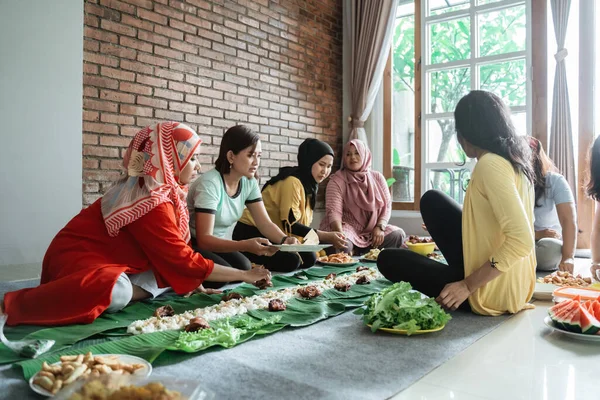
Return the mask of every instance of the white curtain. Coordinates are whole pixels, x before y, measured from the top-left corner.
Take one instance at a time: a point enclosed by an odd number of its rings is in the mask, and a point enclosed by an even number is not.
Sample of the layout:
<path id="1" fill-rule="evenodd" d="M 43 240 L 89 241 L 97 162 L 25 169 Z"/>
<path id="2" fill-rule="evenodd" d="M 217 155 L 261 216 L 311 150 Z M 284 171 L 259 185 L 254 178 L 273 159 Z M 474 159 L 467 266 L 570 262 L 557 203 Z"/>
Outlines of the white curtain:
<path id="1" fill-rule="evenodd" d="M 351 114 L 348 118 L 350 128 L 349 140 L 358 138 L 367 144 L 367 139 L 364 124 L 372 110 L 375 99 L 380 86 L 391 43 L 398 0 L 346 0 L 348 29 L 351 45 L 350 92 Z"/>
<path id="2" fill-rule="evenodd" d="M 577 187 L 574 158 L 574 152 L 568 88 L 566 73 L 565 58 L 568 54 L 565 43 L 571 0 L 551 0 L 551 6 L 555 35 L 557 43 L 557 52 L 554 56 L 556 60 L 556 65 L 553 94 L 549 152 L 550 157 L 565 177 L 570 186 L 576 201 Z"/>

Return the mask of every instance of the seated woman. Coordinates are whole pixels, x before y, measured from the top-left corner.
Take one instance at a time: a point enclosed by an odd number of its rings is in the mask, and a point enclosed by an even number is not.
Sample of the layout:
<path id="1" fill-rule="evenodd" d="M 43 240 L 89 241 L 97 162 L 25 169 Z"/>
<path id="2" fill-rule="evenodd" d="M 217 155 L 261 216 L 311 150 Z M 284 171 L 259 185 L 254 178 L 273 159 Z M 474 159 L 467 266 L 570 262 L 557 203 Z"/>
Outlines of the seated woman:
<path id="1" fill-rule="evenodd" d="M 447 260 L 448 266 L 405 249 L 385 250 L 379 255 L 378 266 L 381 273 L 391 281 L 409 281 L 415 289 L 431 297 L 447 309 L 454 310 L 460 306 L 482 315 L 499 315 L 505 313 L 515 313 L 527 307 L 535 286 L 535 253 L 533 223 L 534 195 L 533 184 L 534 177 L 530 160 L 530 149 L 525 138 L 517 136 L 509 110 L 498 96 L 486 91 L 472 91 L 459 101 L 454 113 L 458 141 L 468 157 L 477 159 L 465 196 L 464 209 L 454 200 L 440 191 L 430 190 L 423 195 L 420 202 L 421 214 L 428 231 Z"/>
<path id="2" fill-rule="evenodd" d="M 544 151 L 539 140 L 531 137 L 529 141 L 532 152 L 533 169 L 535 174 L 535 204 L 534 213 L 535 219 L 534 223 L 536 246 L 537 271 L 550 271 L 558 269 L 573 273 L 577 226 L 576 219 L 576 212 L 573 195 L 567 182 Z"/>
<path id="3" fill-rule="evenodd" d="M 194 177 L 199 167 L 198 156 L 201 140 L 193 130 L 182 124 L 167 122 L 142 129 L 133 139 L 124 157 L 124 166 L 128 174 L 118 182 L 100 199 L 73 218 L 57 235 L 50 244 L 43 261 L 40 286 L 7 293 L 4 298 L 4 311 L 8 317 L 7 324 L 61 325 L 93 322 L 102 312 L 115 312 L 125 307 L 130 301 L 155 296 L 170 288 L 180 295 L 200 288 L 204 281 L 236 281 L 253 282 L 270 277 L 267 270 L 241 271 L 216 264 L 194 252 L 190 246 L 189 217 L 185 202 L 186 186 Z"/>
<path id="4" fill-rule="evenodd" d="M 310 231 L 319 183 L 323 182 L 330 174 L 334 156 L 332 148 L 326 143 L 316 139 L 306 139 L 300 146 L 298 152 L 298 167 L 282 167 L 278 174 L 266 183 L 262 191 L 262 196 L 265 207 L 272 222 L 289 235 L 294 235 L 302 240 Z M 260 236 L 259 232 L 248 208 L 236 226 L 233 235 L 234 240 L 242 240 Z M 323 243 L 332 243 L 338 247 L 344 246 L 345 237 L 339 232 L 328 232 L 317 230 L 319 241 Z M 276 257 L 259 256 L 249 253 L 244 254 L 253 262 L 263 264 L 270 270 L 278 270 Z M 307 268 L 313 266 L 316 261 L 316 253 L 312 252 L 299 253 L 302 260 L 301 268 Z"/>
<path id="5" fill-rule="evenodd" d="M 339 232 L 345 234 L 346 242 L 344 246 L 336 245 L 336 251 L 343 250 L 350 254 L 362 254 L 367 252 L 372 248 L 397 248 L 402 246 L 405 236 L 404 230 L 388 224 L 391 213 L 391 195 L 384 176 L 380 172 L 371 170 L 371 153 L 367 147 L 362 141 L 355 139 L 347 143 L 344 149 L 342 168 L 331 177 L 326 190 L 326 214 L 320 225 L 320 229 L 324 231 Z"/>
<path id="6" fill-rule="evenodd" d="M 251 261 L 241 252 L 272 257 L 269 265 L 279 271 L 289 271 L 297 269 L 302 261 L 296 253 L 276 253 L 278 249 L 270 244 L 298 244 L 296 239 L 288 236 L 275 224 L 270 219 L 264 206 L 256 177 L 262 151 L 258 134 L 243 125 L 239 125 L 228 129 L 222 138 L 219 155 L 215 163 L 216 168 L 205 173 L 192 183 L 188 196 L 188 208 L 193 216 L 190 220 L 192 235 L 198 251 L 205 257 L 221 264 L 243 270 L 251 270 Z M 245 207 L 247 207 L 262 237 L 258 236 L 239 241 L 230 239 L 233 227 L 241 217 Z"/>
<path id="7" fill-rule="evenodd" d="M 590 163 L 589 180 L 587 186 L 587 193 L 595 202 L 595 211 L 591 234 L 591 242 L 592 264 L 590 269 L 593 279 L 600 281 L 600 137 L 597 137 L 592 146 L 590 153 Z"/>

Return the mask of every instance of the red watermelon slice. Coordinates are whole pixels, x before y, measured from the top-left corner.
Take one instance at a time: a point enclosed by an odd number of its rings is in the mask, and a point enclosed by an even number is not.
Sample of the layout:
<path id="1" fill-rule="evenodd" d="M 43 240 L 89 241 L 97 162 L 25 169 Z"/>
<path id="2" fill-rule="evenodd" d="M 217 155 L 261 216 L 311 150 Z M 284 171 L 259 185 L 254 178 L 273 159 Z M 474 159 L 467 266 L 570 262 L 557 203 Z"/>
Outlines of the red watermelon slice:
<path id="1" fill-rule="evenodd" d="M 580 309 L 579 319 L 581 332 L 585 334 L 596 334 L 600 329 L 600 321 L 597 320 L 592 313 L 589 312 L 585 307 L 581 306 Z"/>

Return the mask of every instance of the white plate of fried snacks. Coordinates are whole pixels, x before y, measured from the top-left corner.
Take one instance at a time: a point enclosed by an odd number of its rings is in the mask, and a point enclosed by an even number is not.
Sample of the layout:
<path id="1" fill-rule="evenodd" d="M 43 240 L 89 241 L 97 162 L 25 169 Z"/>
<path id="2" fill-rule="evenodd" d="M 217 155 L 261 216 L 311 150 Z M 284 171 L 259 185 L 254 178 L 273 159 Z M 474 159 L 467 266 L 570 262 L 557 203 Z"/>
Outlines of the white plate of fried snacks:
<path id="1" fill-rule="evenodd" d="M 33 391 L 39 394 L 52 397 L 63 388 L 71 384 L 81 378 L 85 378 L 91 376 L 101 376 L 105 374 L 112 374 L 133 375 L 141 378 L 150 376 L 152 369 L 151 363 L 141 358 L 134 356 L 118 354 L 102 354 L 92 355 L 92 353 L 67 356 L 61 356 L 61 361 L 51 364 L 44 362 L 41 370 L 30 378 L 29 384 Z"/>

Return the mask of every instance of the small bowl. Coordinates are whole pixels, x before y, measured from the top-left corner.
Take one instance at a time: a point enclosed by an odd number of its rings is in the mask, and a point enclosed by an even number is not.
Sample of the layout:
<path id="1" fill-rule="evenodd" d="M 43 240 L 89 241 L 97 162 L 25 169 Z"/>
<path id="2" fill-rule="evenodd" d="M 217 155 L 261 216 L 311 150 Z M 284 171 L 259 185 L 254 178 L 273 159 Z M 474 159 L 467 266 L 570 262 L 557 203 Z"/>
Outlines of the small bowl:
<path id="1" fill-rule="evenodd" d="M 431 253 L 433 253 L 435 248 L 435 244 L 434 242 L 428 243 L 414 243 L 406 242 L 408 249 L 421 255 L 426 256 Z"/>

